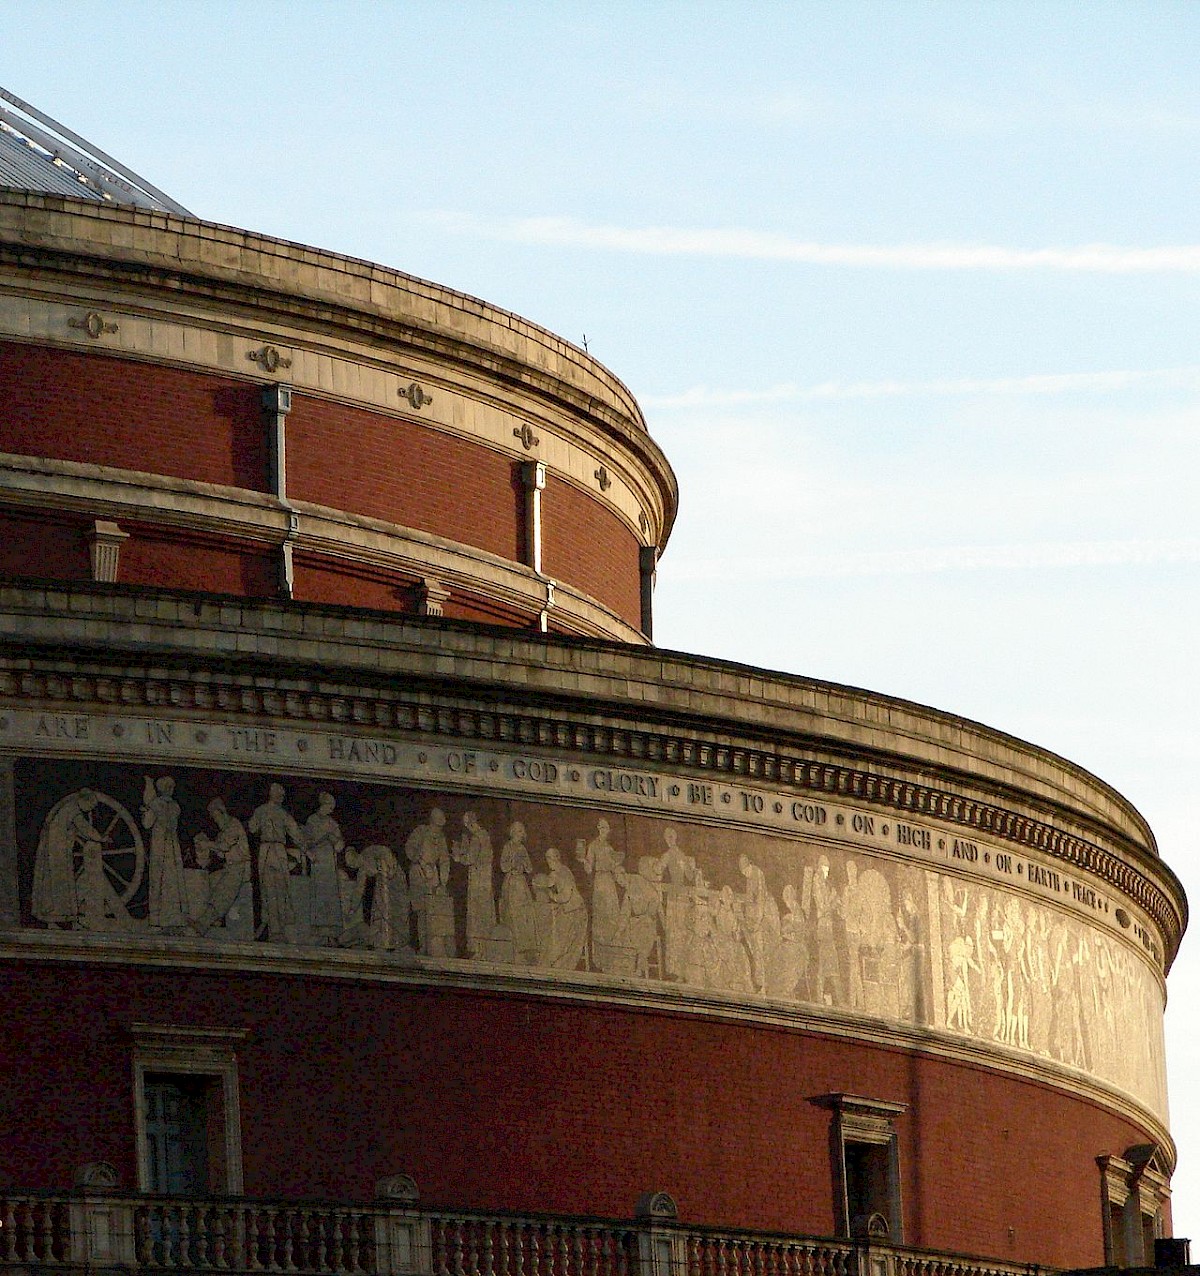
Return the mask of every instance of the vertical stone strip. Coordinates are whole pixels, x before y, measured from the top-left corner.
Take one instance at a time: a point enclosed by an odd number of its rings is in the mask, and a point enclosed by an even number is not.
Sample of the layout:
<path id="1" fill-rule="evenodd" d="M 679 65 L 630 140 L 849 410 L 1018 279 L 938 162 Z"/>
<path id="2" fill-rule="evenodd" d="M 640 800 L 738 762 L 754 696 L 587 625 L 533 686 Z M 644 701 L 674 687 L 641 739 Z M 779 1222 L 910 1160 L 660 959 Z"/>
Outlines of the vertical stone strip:
<path id="1" fill-rule="evenodd" d="M 0 928 L 17 928 L 20 924 L 18 881 L 18 853 L 15 820 L 14 771 L 12 759 L 0 759 Z"/>

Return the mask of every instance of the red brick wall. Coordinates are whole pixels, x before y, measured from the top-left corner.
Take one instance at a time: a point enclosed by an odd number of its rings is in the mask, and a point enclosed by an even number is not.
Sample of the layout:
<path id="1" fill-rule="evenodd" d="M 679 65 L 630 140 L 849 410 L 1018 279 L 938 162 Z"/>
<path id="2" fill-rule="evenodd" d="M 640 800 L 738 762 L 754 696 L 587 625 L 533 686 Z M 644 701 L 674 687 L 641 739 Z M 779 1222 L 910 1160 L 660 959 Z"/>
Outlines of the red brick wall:
<path id="1" fill-rule="evenodd" d="M 0 451 L 96 464 L 265 491 L 269 488 L 266 432 L 257 384 L 106 355 L 0 341 Z M 524 496 L 516 463 L 493 450 L 408 421 L 297 394 L 287 423 L 288 491 L 293 497 L 409 526 L 519 562 L 524 560 Z M 637 540 L 601 502 L 551 476 L 544 497 L 544 566 L 547 573 L 592 595 L 635 626 L 641 622 Z M 164 550 L 155 564 L 140 547 L 129 546 L 129 556 L 139 564 L 121 579 L 250 594 L 264 592 L 255 566 L 250 587 L 240 584 L 233 562 L 202 555 L 183 561 Z M 305 576 L 301 598 L 398 609 L 389 585 L 363 571 L 353 587 Z M 36 574 L 59 577 L 71 553 L 44 540 L 49 566 Z M 179 578 L 169 578 L 168 565 L 181 567 Z"/>
<path id="2" fill-rule="evenodd" d="M 0 578 L 28 577 L 69 581 L 91 580 L 91 571 L 88 544 L 85 538 L 87 520 L 64 515 L 14 509 L 0 509 Z"/>
<path id="3" fill-rule="evenodd" d="M 131 535 L 120 550 L 119 583 L 255 597 L 272 597 L 278 594 L 278 550 L 262 544 L 123 521 L 118 525 Z"/>
<path id="4" fill-rule="evenodd" d="M 623 619 L 640 629 L 639 545 L 635 536 L 603 505 L 567 482 L 552 476 L 547 479 L 543 500 L 543 566 L 547 575 L 571 583 L 609 607 Z"/>
<path id="5" fill-rule="evenodd" d="M 296 553 L 294 561 L 294 596 L 297 601 L 343 605 L 397 612 L 414 612 L 414 579 L 367 566 L 358 569 L 353 564 L 306 553 Z"/>
<path id="6" fill-rule="evenodd" d="M 91 463 L 260 490 L 267 489 L 266 435 L 256 384 L 104 355 L 0 342 L 0 451 Z"/>
<path id="7" fill-rule="evenodd" d="M 428 1204 L 628 1216 L 642 1191 L 668 1189 L 688 1222 L 829 1234 L 835 1228 L 827 1110 L 809 1100 L 832 1091 L 846 1091 L 912 1105 L 898 1121 L 907 1244 L 1048 1264 L 1086 1266 L 1103 1262 L 1097 1154 L 1122 1151 L 1147 1135 L 1106 1111 L 1043 1086 L 959 1064 L 789 1030 L 531 998 L 229 973 L 180 973 L 10 965 L 5 974 L 7 1031 L 0 1046 L 0 1113 L 6 1182 L 25 1187 L 65 1187 L 82 1161 L 111 1160 L 128 1184 L 135 1180 L 129 1043 L 123 1027 L 133 1022 L 248 1028 L 253 1037 L 239 1052 L 246 1190 L 252 1195 L 370 1200 L 378 1176 L 413 1173 Z"/>
<path id="8" fill-rule="evenodd" d="M 411 423 L 355 408 L 297 395 L 288 419 L 288 488 L 290 496 L 393 522 L 487 550 L 512 561 L 519 559 L 524 500 L 514 462 L 490 449 Z"/>

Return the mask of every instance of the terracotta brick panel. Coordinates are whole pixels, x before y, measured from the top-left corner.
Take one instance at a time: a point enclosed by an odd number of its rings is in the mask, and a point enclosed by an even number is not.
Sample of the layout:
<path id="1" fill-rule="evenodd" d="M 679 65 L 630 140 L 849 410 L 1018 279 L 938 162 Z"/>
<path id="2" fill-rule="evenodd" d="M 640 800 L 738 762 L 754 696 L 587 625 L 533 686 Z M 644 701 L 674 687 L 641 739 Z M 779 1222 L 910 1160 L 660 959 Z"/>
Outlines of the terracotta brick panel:
<path id="1" fill-rule="evenodd" d="M 480 548 L 514 561 L 519 558 L 524 500 L 514 462 L 489 449 L 410 422 L 298 395 L 288 418 L 288 489 L 291 496 L 400 524 Z"/>
<path id="2" fill-rule="evenodd" d="M 633 533 L 605 506 L 565 481 L 550 476 L 547 481 L 543 499 L 543 566 L 547 575 L 569 582 L 608 606 L 629 623 L 640 627 L 639 543 Z"/>
<path id="3" fill-rule="evenodd" d="M 183 532 L 122 521 L 120 526 L 131 535 L 121 549 L 119 583 L 254 597 L 270 597 L 278 594 L 276 551 L 258 544 Z"/>
<path id="4" fill-rule="evenodd" d="M 0 576 L 7 578 L 25 577 L 66 581 L 91 580 L 91 573 L 88 544 L 85 538 L 87 520 L 57 514 L 6 510 L 0 512 Z"/>
<path id="5" fill-rule="evenodd" d="M 0 451 L 123 468 L 259 490 L 267 488 L 266 438 L 257 386 L 225 378 L 103 355 L 0 342 Z"/>

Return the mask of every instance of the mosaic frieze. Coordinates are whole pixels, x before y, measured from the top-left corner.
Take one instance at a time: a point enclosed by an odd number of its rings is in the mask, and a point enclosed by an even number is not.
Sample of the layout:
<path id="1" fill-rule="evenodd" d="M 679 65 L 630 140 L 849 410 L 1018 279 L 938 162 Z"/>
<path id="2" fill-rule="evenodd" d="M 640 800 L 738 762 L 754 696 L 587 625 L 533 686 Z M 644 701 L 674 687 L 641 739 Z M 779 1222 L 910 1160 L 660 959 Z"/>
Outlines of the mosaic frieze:
<path id="1" fill-rule="evenodd" d="M 630 981 L 693 995 L 698 991 L 944 1032 L 1089 1073 L 1165 1116 L 1161 984 L 1135 946 L 1050 900 L 871 848 L 839 845 L 824 836 L 814 809 L 811 832 L 802 836 L 485 792 L 468 793 L 276 771 L 261 773 L 186 766 L 148 767 L 90 759 L 26 759 L 12 767 L 12 816 L 21 927 L 46 931 L 174 938 L 191 942 L 359 951 L 386 962 L 485 963 L 511 971 Z"/>

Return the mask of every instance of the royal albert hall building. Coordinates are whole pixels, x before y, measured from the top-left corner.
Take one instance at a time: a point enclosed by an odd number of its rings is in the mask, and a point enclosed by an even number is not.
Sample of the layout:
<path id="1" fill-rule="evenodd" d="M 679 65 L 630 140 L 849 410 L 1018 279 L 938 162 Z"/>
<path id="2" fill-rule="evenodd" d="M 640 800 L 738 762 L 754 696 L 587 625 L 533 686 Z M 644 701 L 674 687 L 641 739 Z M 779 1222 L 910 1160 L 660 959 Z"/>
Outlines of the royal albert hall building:
<path id="1" fill-rule="evenodd" d="M 627 387 L 581 348 L 488 303 L 371 263 L 201 220 L 28 105 L 6 95 L 0 114 L 0 980 L 0 1267 L 531 1276 L 987 1276 L 1028 1269 L 1147 1265 L 1170 1228 L 1163 982 L 1186 924 L 1186 900 L 1144 820 L 1122 796 L 1070 761 L 974 722 L 886 696 L 652 646 L 653 579 L 677 509 L 676 480 Z"/>

